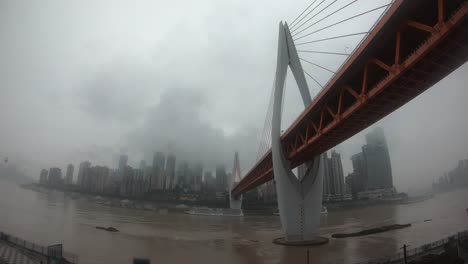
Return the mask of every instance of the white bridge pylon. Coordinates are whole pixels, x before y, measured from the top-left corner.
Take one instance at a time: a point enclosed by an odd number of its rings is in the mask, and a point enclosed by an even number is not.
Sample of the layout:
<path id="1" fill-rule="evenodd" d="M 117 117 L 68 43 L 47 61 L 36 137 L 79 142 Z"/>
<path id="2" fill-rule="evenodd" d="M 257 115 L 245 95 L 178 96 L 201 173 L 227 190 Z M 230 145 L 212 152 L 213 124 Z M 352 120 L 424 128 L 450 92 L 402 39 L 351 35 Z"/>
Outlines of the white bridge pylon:
<path id="1" fill-rule="evenodd" d="M 272 140 L 272 154 L 274 178 L 276 186 L 279 214 L 285 236 L 282 240 L 285 244 L 292 243 L 316 244 L 315 243 L 327 242 L 318 236 L 318 231 L 320 224 L 320 214 L 322 206 L 322 188 L 324 164 L 324 155 L 313 157 L 308 163 L 301 165 L 298 169 L 298 178 L 293 174 L 289 161 L 286 159 L 281 142 L 281 121 L 283 94 L 288 67 L 290 68 L 297 84 L 305 107 L 308 107 L 312 102 L 310 93 L 298 55 L 289 29 L 287 24 L 280 22 L 279 27 L 278 52 L 277 57 L 277 64 L 273 96 L 274 96 L 271 134 Z"/>
<path id="2" fill-rule="evenodd" d="M 241 179 L 241 175 L 239 159 L 238 153 L 236 150 L 234 160 L 230 189 L 228 190 L 232 190 L 234 186 L 238 184 L 239 183 Z M 240 210 L 242 207 L 242 195 L 240 195 L 236 200 L 236 198 L 232 196 L 231 191 L 229 192 L 230 198 L 230 208 L 232 209 L 236 209 Z"/>

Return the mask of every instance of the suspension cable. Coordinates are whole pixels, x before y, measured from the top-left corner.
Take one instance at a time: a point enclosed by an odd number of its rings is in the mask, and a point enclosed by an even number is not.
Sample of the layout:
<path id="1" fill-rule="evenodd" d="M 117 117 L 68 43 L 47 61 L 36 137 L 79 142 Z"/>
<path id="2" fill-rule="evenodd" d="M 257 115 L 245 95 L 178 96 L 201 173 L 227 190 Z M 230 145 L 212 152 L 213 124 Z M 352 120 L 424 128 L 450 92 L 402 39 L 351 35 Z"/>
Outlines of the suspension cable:
<path id="1" fill-rule="evenodd" d="M 392 3 L 384 5 L 378 7 L 361 13 L 356 15 L 340 21 L 330 25 L 314 31 L 312 32 L 302 36 L 295 39 L 294 39 L 295 41 L 311 35 L 324 30 L 342 23 L 350 20 L 361 16 L 377 10 L 381 9 L 390 5 Z"/>
<path id="2" fill-rule="evenodd" d="M 292 33 L 297 30 L 301 28 L 303 26 L 308 22 L 314 18 L 329 7 L 338 1 L 339 0 L 334 0 L 334 1 L 325 7 L 314 15 L 300 25 L 298 27 L 291 31 L 291 33 Z"/>
<path id="3" fill-rule="evenodd" d="M 290 29 L 292 29 L 304 19 L 310 14 L 324 2 L 326 0 L 322 0 L 320 3 L 311 10 L 304 16 L 293 25 L 291 25 Z"/>
<path id="4" fill-rule="evenodd" d="M 315 66 L 327 71 L 331 73 L 335 74 L 335 72 L 329 69 L 317 64 L 310 61 L 306 60 L 302 58 L 298 58 L 301 60 Z"/>
<path id="5" fill-rule="evenodd" d="M 329 17 L 335 14 L 349 6 L 355 3 L 360 0 L 355 0 L 338 9 L 333 12 L 322 18 L 310 25 L 303 29 L 299 32 L 295 33 L 293 36 L 297 35 L 303 32 L 313 26 L 324 20 Z"/>
<path id="6" fill-rule="evenodd" d="M 297 52 L 315 53 L 321 54 L 325 54 L 338 55 L 348 56 L 350 55 L 346 53 L 330 52 L 322 51 L 306 50 L 297 50 Z"/>
<path id="7" fill-rule="evenodd" d="M 322 88 L 324 87 L 314 78 L 314 77 L 310 75 L 307 71 L 303 70 L 303 72 L 307 75 L 315 82 Z"/>
<path id="8" fill-rule="evenodd" d="M 329 40 L 341 38 L 352 36 L 361 35 L 369 33 L 368 31 L 366 32 L 362 32 L 350 34 L 343 35 L 332 37 L 322 39 L 311 41 L 301 43 L 297 44 L 294 45 L 296 46 L 308 44 L 324 41 Z"/>
<path id="9" fill-rule="evenodd" d="M 308 6 L 306 6 L 308 7 L 304 9 L 299 16 L 297 16 L 291 23 L 291 27 L 297 20 L 298 19 L 317 1 L 319 0 L 315 0 Z"/>

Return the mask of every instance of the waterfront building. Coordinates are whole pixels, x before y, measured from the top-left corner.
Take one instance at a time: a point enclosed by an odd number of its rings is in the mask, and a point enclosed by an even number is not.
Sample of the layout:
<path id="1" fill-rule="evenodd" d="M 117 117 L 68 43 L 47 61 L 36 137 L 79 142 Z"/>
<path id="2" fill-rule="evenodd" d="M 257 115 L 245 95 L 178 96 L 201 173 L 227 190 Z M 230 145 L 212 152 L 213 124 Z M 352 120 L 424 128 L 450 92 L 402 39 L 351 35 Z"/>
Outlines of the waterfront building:
<path id="1" fill-rule="evenodd" d="M 91 167 L 91 163 L 88 161 L 83 161 L 85 162 L 81 162 L 80 165 L 78 173 L 77 181 L 77 185 L 82 189 L 84 188 L 84 179 L 85 171 L 89 168 Z"/>
<path id="2" fill-rule="evenodd" d="M 140 163 L 139 168 L 141 171 L 145 171 L 145 170 L 147 166 L 147 165 L 145 160 L 141 160 Z"/>
<path id="3" fill-rule="evenodd" d="M 376 128 L 371 132 L 366 135 L 366 145 L 362 148 L 365 158 L 366 162 L 367 180 L 367 189 L 373 190 L 376 189 L 380 189 L 393 188 L 393 184 L 391 164 L 390 157 L 386 141 L 383 130 L 380 128 Z"/>
<path id="4" fill-rule="evenodd" d="M 151 180 L 153 177 L 153 167 L 149 166 L 147 166 L 144 171 L 144 191 L 145 193 L 151 190 Z"/>
<path id="5" fill-rule="evenodd" d="M 54 167 L 49 169 L 48 182 L 49 185 L 54 187 L 61 186 L 63 182 L 61 169 L 59 168 Z"/>
<path id="6" fill-rule="evenodd" d="M 47 184 L 48 180 L 48 170 L 46 169 L 42 169 L 40 175 L 39 183 L 42 184 Z"/>
<path id="7" fill-rule="evenodd" d="M 225 168 L 225 165 L 217 165 L 216 168 L 216 191 L 219 192 L 223 192 L 227 191 L 227 176 Z"/>
<path id="8" fill-rule="evenodd" d="M 380 191 L 386 195 L 394 189 L 393 184 L 391 164 L 389 152 L 383 130 L 381 128 L 377 128 L 366 135 L 366 145 L 363 146 L 361 152 L 352 156 L 351 159 L 353 166 L 353 172 L 348 176 L 351 187 L 351 192 L 354 198 L 358 198 L 358 193 L 363 192 L 369 193 L 369 191 L 380 190 L 371 195 L 371 197 L 378 196 Z"/>
<path id="9" fill-rule="evenodd" d="M 99 194 L 108 192 L 110 188 L 110 170 L 108 167 L 104 166 L 93 166 L 91 172 L 91 184 L 93 192 Z"/>
<path id="10" fill-rule="evenodd" d="M 73 183 L 73 179 L 74 167 L 72 164 L 69 164 L 67 167 L 66 175 L 65 180 L 65 184 L 70 185 L 74 184 Z"/>
<path id="11" fill-rule="evenodd" d="M 118 176 L 120 179 L 122 178 L 124 173 L 125 173 L 125 169 L 127 165 L 128 161 L 128 157 L 129 156 L 121 154 L 123 155 L 120 155 L 118 167 Z"/>
<path id="12" fill-rule="evenodd" d="M 212 171 L 205 171 L 203 181 L 203 189 L 208 192 L 214 192 L 216 188 L 215 189 L 216 183 L 214 176 L 213 177 Z"/>
<path id="13" fill-rule="evenodd" d="M 323 201 L 336 200 L 342 200 L 346 189 L 344 185 L 344 176 L 341 158 L 341 155 L 334 150 L 331 153 L 330 158 L 328 158 L 328 154 L 324 152 L 325 158 L 324 166 L 323 191 Z"/>
<path id="14" fill-rule="evenodd" d="M 187 162 L 184 162 L 180 163 L 177 169 L 176 175 L 177 181 L 177 186 L 180 188 L 187 190 L 192 190 L 193 178 L 193 173 Z"/>
<path id="15" fill-rule="evenodd" d="M 151 182 L 151 189 L 154 190 L 160 190 L 165 189 L 165 179 L 164 175 L 165 165 L 165 155 L 161 152 L 155 152 L 153 156 L 153 165 L 152 163 L 153 170 Z"/>
<path id="16" fill-rule="evenodd" d="M 165 171 L 166 185 L 169 188 L 166 188 L 170 190 L 174 189 L 177 184 L 176 171 L 176 157 L 173 153 L 169 153 L 167 159 Z"/>
<path id="17" fill-rule="evenodd" d="M 203 170 L 203 166 L 201 163 L 197 163 L 194 167 L 192 171 L 192 174 L 193 184 L 191 187 L 192 191 L 196 192 L 200 192 L 201 190 L 202 184 Z"/>
<path id="18" fill-rule="evenodd" d="M 127 165 L 123 170 L 123 176 L 120 185 L 120 189 L 119 193 L 121 196 L 128 197 L 132 195 L 133 186 L 134 182 L 134 178 L 135 170 L 131 167 Z"/>
<path id="19" fill-rule="evenodd" d="M 344 179 L 343 166 L 342 168 L 341 156 L 334 149 L 331 153 L 330 161 L 329 165 L 330 165 L 329 171 L 332 173 L 328 176 L 331 180 L 330 186 L 331 194 L 337 196 L 342 196 L 345 194 Z"/>

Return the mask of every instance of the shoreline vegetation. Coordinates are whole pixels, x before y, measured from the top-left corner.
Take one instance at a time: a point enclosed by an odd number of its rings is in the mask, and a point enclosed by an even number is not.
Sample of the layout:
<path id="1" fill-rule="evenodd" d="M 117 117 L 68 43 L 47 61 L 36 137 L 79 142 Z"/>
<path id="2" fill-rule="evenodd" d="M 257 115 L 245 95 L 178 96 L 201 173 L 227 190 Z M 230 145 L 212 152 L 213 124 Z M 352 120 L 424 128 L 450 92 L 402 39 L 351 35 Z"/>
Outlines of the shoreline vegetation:
<path id="1" fill-rule="evenodd" d="M 384 226 L 367 229 L 356 232 L 350 233 L 338 233 L 332 234 L 333 239 L 334 238 L 339 238 L 356 237 L 379 233 L 386 232 L 394 230 L 406 228 L 411 226 L 411 224 L 394 224 L 392 225 L 386 225 Z"/>

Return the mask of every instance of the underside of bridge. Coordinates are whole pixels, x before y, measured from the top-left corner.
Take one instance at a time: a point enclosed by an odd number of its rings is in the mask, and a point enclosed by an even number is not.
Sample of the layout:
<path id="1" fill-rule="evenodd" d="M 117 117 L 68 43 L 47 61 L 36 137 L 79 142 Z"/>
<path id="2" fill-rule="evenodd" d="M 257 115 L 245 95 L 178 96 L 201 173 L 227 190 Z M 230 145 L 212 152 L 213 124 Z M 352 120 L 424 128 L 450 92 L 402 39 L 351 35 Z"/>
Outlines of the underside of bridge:
<path id="1" fill-rule="evenodd" d="M 306 109 L 284 134 L 280 140 L 287 160 L 293 168 L 317 156 L 344 141 L 397 109 L 429 88 L 466 62 L 468 58 L 468 0 L 396 0 L 378 23 L 347 61 Z M 232 193 L 235 197 L 268 181 L 273 180 L 273 165 L 271 149 L 265 154 L 237 185 L 233 188 Z"/>

